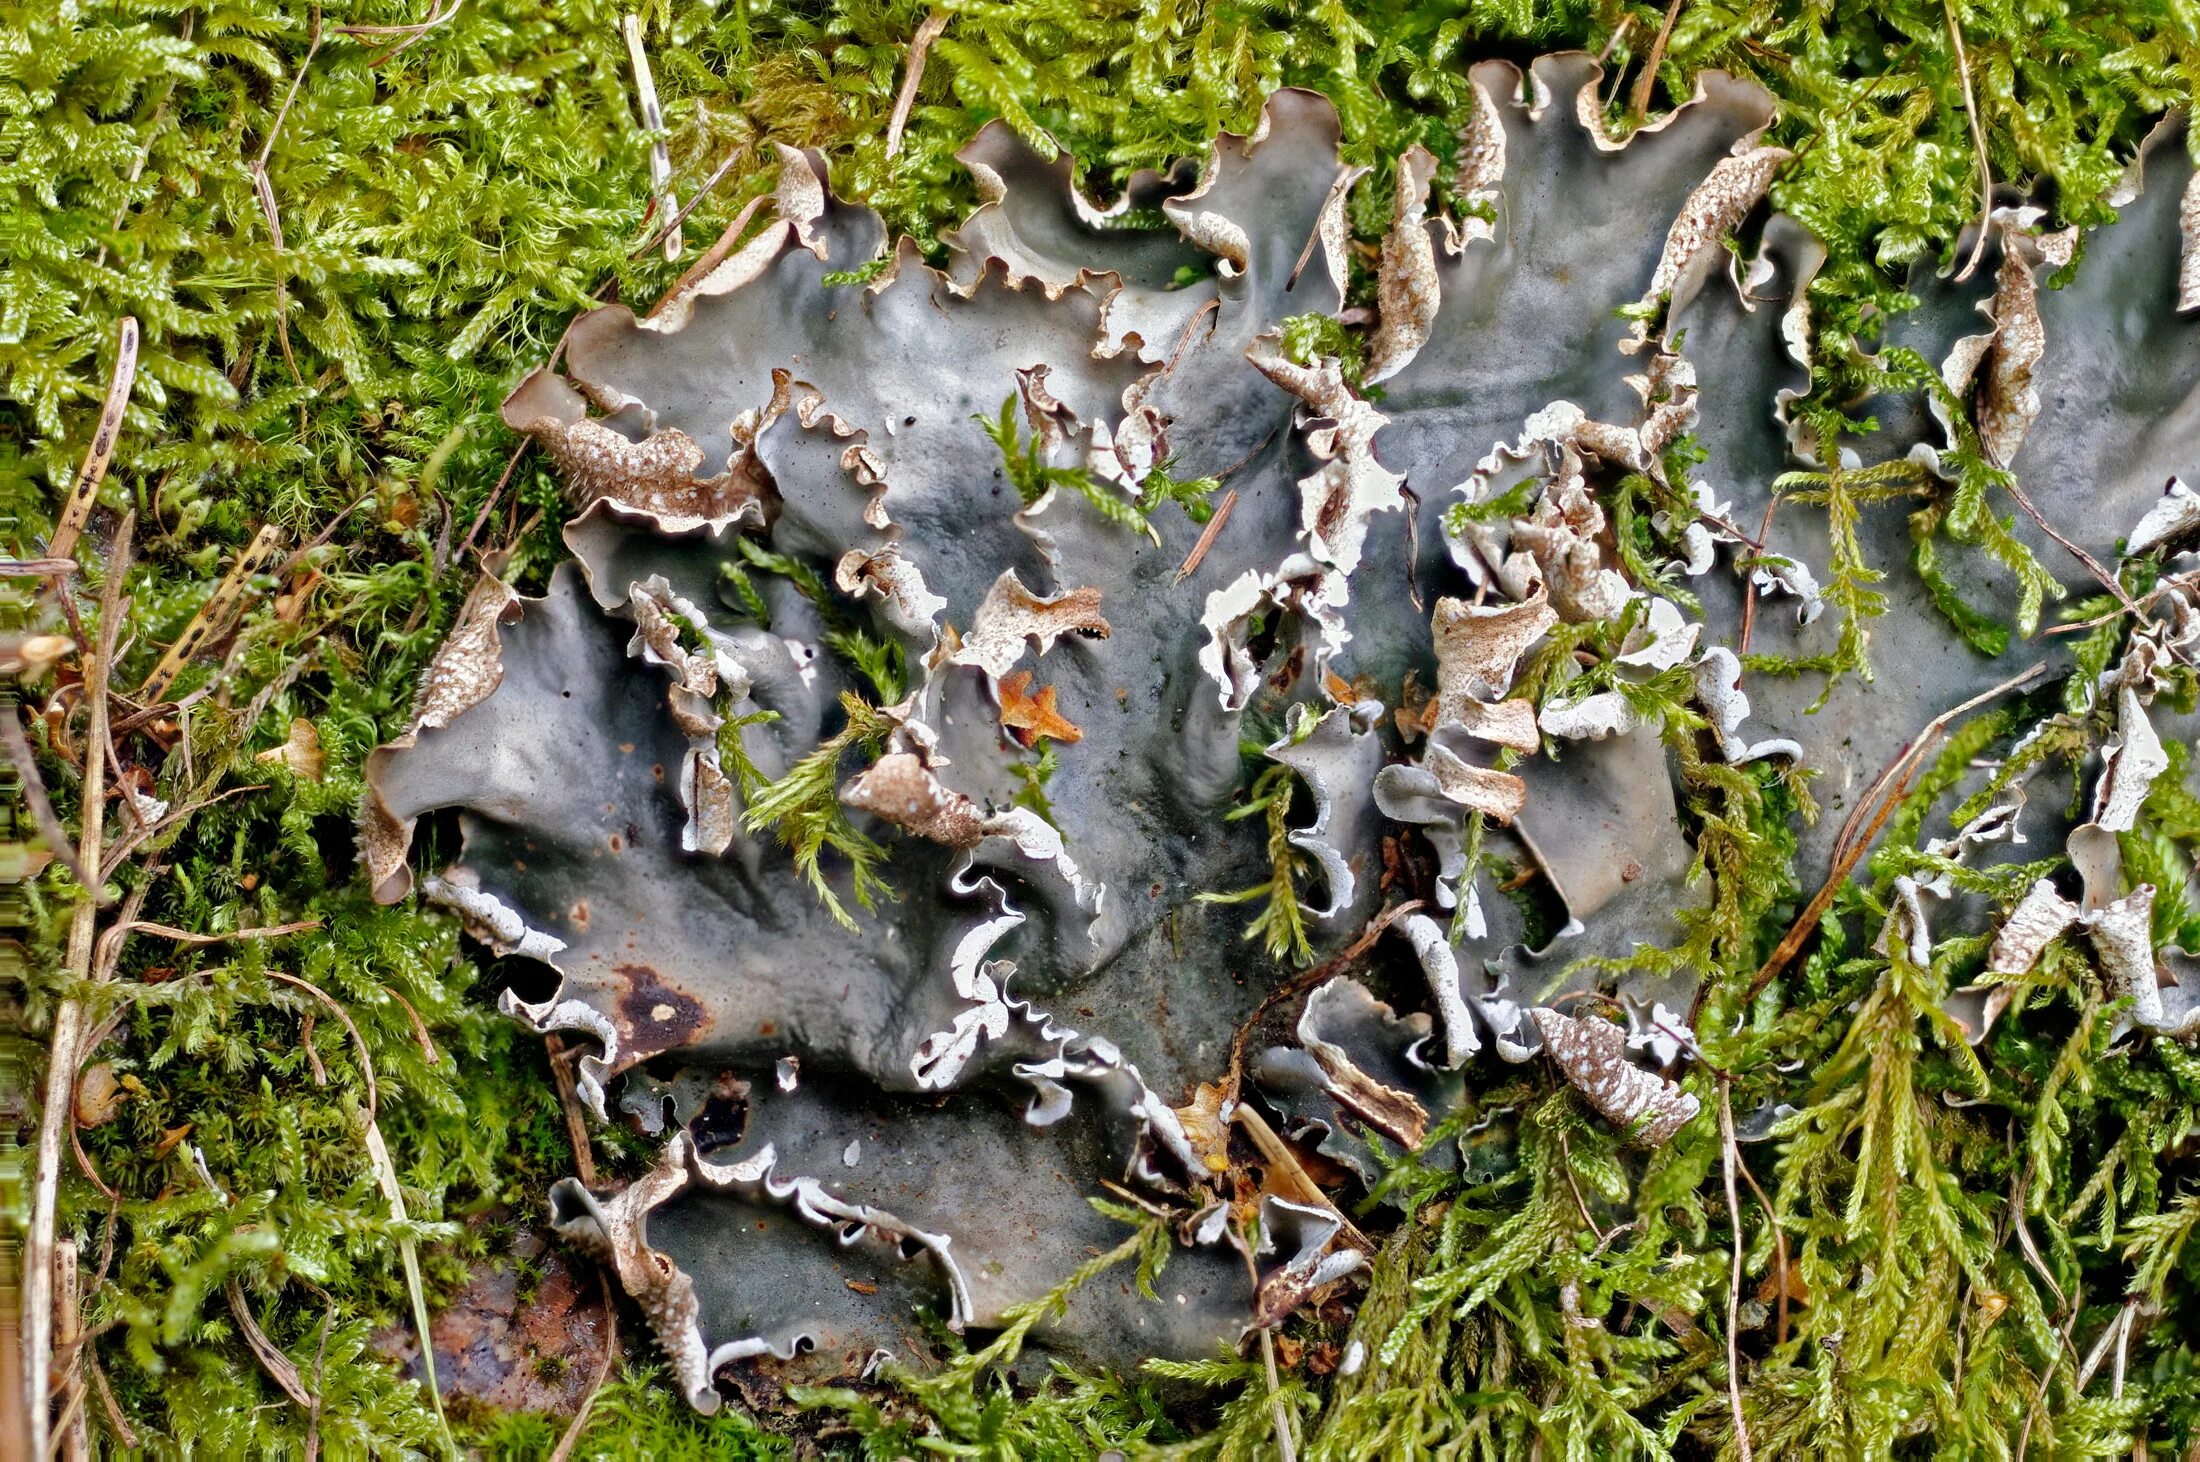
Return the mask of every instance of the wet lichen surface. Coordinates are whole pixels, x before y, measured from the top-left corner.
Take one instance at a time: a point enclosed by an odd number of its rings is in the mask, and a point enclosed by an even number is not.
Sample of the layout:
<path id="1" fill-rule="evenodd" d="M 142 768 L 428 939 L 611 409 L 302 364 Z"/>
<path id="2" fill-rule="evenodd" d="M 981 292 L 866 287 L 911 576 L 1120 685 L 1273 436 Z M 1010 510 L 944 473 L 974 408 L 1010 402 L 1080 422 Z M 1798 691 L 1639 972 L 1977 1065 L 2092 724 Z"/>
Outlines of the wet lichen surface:
<path id="1" fill-rule="evenodd" d="M 23 1116 L 22 1187 L 0 1159 L 0 1295 L 22 1227 L 25 1401 L 63 1455 L 1298 1457 L 2184 1455 L 2200 1432 L 2200 1121 L 2194 633 L 2200 602 L 2200 188 L 2192 172 L 2200 35 L 2174 5 L 1300 5 L 818 2 L 613 12 L 521 0 L 165 8 L 114 0 L 1 16 L 0 505 L 17 617 L 0 626 L 20 842 L 0 842 L 26 1025 L 49 1069 L 26 1107 L 0 1040 L 0 1105 Z"/>
<path id="2" fill-rule="evenodd" d="M 373 761 L 363 843 L 379 898 L 402 897 L 415 820 L 459 808 L 465 852 L 422 885 L 484 940 L 556 972 L 513 1016 L 587 1040 L 581 1097 L 663 1140 L 654 1169 L 618 1190 L 558 1185 L 555 1227 L 613 1267 L 700 1410 L 744 1367 L 780 1385 L 926 1371 L 937 1326 L 974 1335 L 1043 1314 L 1031 1340 L 1076 1369 L 1199 1360 L 1326 1298 L 1352 1304 L 1401 1174 L 1487 1154 L 1457 1134 L 1503 1066 L 1547 1060 L 1607 1141 L 1658 1152 L 1693 1126 L 1795 1150 L 1836 1113 L 1736 1105 L 1707 1028 L 1702 968 L 1752 948 L 1750 922 L 1793 911 L 1750 987 L 1721 1001 L 1736 1041 L 1856 868 L 1872 869 L 1870 958 L 1958 1068 L 2012 1006 L 2039 997 L 2043 958 L 2093 962 L 2119 1036 L 2188 1035 L 2200 997 L 2142 844 L 2190 691 L 2195 585 L 2178 553 L 2200 526 L 2200 345 L 2193 175 L 2177 121 L 2150 136 L 2075 285 L 2043 290 L 2081 241 L 2014 203 L 1984 219 L 1975 272 L 1916 271 L 1921 307 L 1850 372 L 1875 384 L 1869 438 L 1812 390 L 1815 238 L 1764 200 L 1789 151 L 1764 141 L 1771 99 L 1715 72 L 1655 126 L 1613 134 L 1594 58 L 1474 67 L 1472 116 L 1451 170 L 1419 149 L 1393 160 L 1394 219 L 1374 261 L 1376 302 L 1347 311 L 1349 216 L 1369 170 L 1341 162 L 1330 103 L 1286 90 L 1203 167 L 1135 177 L 1111 208 L 999 126 L 963 154 L 989 200 L 946 239 L 944 269 L 829 192 L 817 158 L 787 148 L 760 223 L 653 307 L 589 312 L 503 410 L 549 454 L 579 510 L 541 598 L 483 580 L 426 684 L 417 730 Z M 2127 601 L 2129 639 L 2043 638 L 2018 653 L 1969 606 L 2000 596 L 2029 637 L 2049 600 Z M 1175 1250 L 1157 1276 L 1064 1289 L 1132 1221 L 1165 1225 Z M 1949 938 L 1987 955 L 1978 977 L 1935 995 Z M 1724 859 L 1793 856 L 1740 893 Z M 1373 957 L 1384 1000 L 1342 970 Z"/>

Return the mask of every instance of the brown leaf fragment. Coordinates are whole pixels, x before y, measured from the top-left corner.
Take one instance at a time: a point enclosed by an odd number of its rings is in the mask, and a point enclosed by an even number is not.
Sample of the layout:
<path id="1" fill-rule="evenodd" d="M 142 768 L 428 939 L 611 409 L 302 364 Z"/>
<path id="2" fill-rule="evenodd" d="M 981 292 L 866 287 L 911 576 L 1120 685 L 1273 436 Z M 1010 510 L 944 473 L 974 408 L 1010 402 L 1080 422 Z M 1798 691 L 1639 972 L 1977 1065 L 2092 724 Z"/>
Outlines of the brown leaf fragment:
<path id="1" fill-rule="evenodd" d="M 192 1132 L 194 1124 L 187 1122 L 174 1128 L 163 1130 L 152 1152 L 152 1157 L 156 1160 L 166 1159 Z"/>
<path id="2" fill-rule="evenodd" d="M 325 764 L 325 758 L 317 731 L 312 722 L 303 718 L 293 718 L 288 737 L 282 745 L 259 752 L 254 759 L 256 763 L 279 763 L 301 779 L 317 782 L 321 780 Z"/>
<path id="3" fill-rule="evenodd" d="M 1952 392 L 1971 401 L 1981 445 L 1996 463 L 2013 461 L 2042 406 L 2033 375 L 2048 348 L 2040 310 L 2036 270 L 2043 263 L 2059 268 L 2071 259 L 2076 239 L 2075 229 L 2044 235 L 2031 232 L 2029 214 L 1997 209 L 1992 220 L 2002 237 L 2002 256 L 1993 297 L 1981 308 L 1995 326 L 1990 332 L 1959 339 L 1942 364 L 1941 375 Z M 1935 402 L 1935 415 L 1943 415 L 1945 409 Z"/>
<path id="4" fill-rule="evenodd" d="M 897 752 L 882 756 L 873 765 L 843 785 L 839 795 L 842 805 L 877 816 L 917 835 L 958 849 L 973 846 L 985 835 L 984 818 L 970 798 L 945 786 L 915 753 Z"/>
<path id="5" fill-rule="evenodd" d="M 1699 1113 L 1700 1101 L 1692 1094 L 1627 1060 L 1627 1033 L 1618 1025 L 1599 1019 L 1580 1019 L 1540 1006 L 1532 1012 L 1553 1062 L 1596 1111 L 1629 1133 L 1631 1140 L 1648 1147 L 1662 1146 Z"/>
<path id="6" fill-rule="evenodd" d="M 1072 744 L 1082 739 L 1082 730 L 1062 716 L 1056 709 L 1057 689 L 1052 686 L 1040 687 L 1035 695 L 1030 692 L 1033 676 L 1031 671 L 1018 671 L 1001 680 L 999 685 L 1001 725 L 1012 733 L 1020 744 L 1030 748 L 1045 738 Z"/>
<path id="7" fill-rule="evenodd" d="M 2062 898 L 2049 879 L 2038 879 L 2014 908 L 1996 936 L 1988 954 L 1987 969 L 1997 974 L 2022 975 L 2032 971 L 2048 943 L 2068 929 L 2080 917 L 2080 907 Z"/>
<path id="8" fill-rule="evenodd" d="M 1060 637 L 1071 632 L 1105 640 L 1112 630 L 1099 610 L 1101 590 L 1091 587 L 1075 588 L 1050 597 L 1036 595 L 1009 569 L 1000 574 L 977 609 L 972 626 L 950 656 L 950 663 L 977 666 L 997 679 L 1005 675 L 1024 653 L 1027 640 L 1036 641 L 1040 656 L 1049 652 Z"/>
<path id="9" fill-rule="evenodd" d="M 1229 1170 L 1228 1145 L 1230 1117 L 1234 1106 L 1223 1086 L 1215 1083 L 1202 1083 L 1195 1088 L 1191 1102 L 1175 1110 L 1187 1138 L 1204 1169 L 1210 1173 L 1221 1174 Z"/>
<path id="10" fill-rule="evenodd" d="M 85 1069 L 78 1079 L 75 1097 L 74 1110 L 76 1125 L 81 1128 L 97 1127 L 111 1120 L 118 1112 L 125 1093 L 110 1063 L 100 1062 Z"/>

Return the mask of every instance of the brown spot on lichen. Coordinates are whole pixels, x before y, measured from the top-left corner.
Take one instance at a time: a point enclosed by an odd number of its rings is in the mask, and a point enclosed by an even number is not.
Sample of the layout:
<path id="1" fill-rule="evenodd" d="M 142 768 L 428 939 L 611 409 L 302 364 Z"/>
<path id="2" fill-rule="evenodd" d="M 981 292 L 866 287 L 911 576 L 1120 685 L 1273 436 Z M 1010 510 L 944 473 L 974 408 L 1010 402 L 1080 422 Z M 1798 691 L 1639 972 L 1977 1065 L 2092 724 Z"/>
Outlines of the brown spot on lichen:
<path id="1" fill-rule="evenodd" d="M 643 963 L 617 965 L 614 972 L 625 986 L 618 999 L 618 1014 L 628 1049 L 623 1053 L 629 1062 L 655 1052 L 689 1044 L 709 1025 L 708 1017 L 702 1005 L 690 995 L 666 983 L 656 969 Z"/>

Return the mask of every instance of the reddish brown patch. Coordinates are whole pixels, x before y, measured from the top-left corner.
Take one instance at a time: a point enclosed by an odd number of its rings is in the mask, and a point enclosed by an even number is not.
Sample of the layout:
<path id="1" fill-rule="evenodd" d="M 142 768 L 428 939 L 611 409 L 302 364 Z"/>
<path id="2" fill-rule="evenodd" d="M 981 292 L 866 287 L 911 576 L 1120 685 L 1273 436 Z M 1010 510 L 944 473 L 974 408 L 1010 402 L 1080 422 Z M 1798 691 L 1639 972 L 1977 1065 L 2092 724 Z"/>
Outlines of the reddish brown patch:
<path id="1" fill-rule="evenodd" d="M 575 903 L 569 912 L 569 920 L 574 929 L 584 932 L 588 929 L 591 916 L 590 906 L 586 900 L 580 900 Z"/>
<path id="2" fill-rule="evenodd" d="M 701 1003 L 688 994 L 666 983 L 654 968 L 642 963 L 616 965 L 614 972 L 627 987 L 619 996 L 618 1013 L 630 1049 L 624 1054 L 632 1060 L 690 1043 L 710 1023 Z"/>
<path id="3" fill-rule="evenodd" d="M 435 1317 L 431 1329 L 437 1372 L 445 1397 L 462 1397 L 497 1409 L 570 1414 L 588 1391 L 604 1350 L 602 1289 L 594 1273 L 574 1270 L 563 1252 L 524 1227 L 515 1234 L 509 1255 L 476 1266 L 464 1291 Z M 416 1339 L 409 1325 L 393 1326 L 375 1336 L 375 1349 L 400 1360 L 415 1376 L 420 1373 Z M 514 1260 L 533 1262 L 532 1273 Z"/>

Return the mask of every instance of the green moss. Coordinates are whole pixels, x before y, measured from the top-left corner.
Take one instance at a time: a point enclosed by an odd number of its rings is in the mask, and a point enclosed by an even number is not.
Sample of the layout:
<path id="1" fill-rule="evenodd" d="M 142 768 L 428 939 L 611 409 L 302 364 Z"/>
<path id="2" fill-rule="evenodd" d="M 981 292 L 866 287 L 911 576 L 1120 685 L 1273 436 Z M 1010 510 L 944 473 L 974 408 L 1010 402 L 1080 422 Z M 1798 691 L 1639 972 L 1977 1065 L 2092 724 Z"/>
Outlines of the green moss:
<path id="1" fill-rule="evenodd" d="M 0 16 L 0 514 L 34 553 L 91 434 L 124 313 L 143 327 L 140 376 L 102 504 L 140 514 L 123 685 L 135 687 L 263 522 L 314 548 L 287 581 L 258 580 L 228 654 L 227 686 L 185 718 L 191 780 L 227 796 L 197 813 L 146 890 L 145 917 L 200 932 L 320 917 L 324 932 L 284 942 L 180 947 L 140 934 L 94 1012 L 117 1021 L 99 1056 L 134 1084 L 114 1119 L 83 1134 L 87 1160 L 121 1201 L 71 1173 L 62 1226 L 105 1271 L 86 1301 L 102 1369 L 138 1438 L 157 1455 L 297 1454 L 309 1424 L 251 1358 L 225 1294 L 230 1281 L 324 1400 L 318 1431 L 330 1456 L 438 1450 L 433 1408 L 369 1343 L 409 1317 L 399 1247 L 420 1245 L 430 1290 L 448 1295 L 488 1240 L 462 1220 L 500 1205 L 531 1212 L 571 1160 L 539 1045 L 489 1011 L 485 977 L 441 914 L 365 901 L 351 838 L 364 754 L 403 728 L 413 685 L 486 547 L 530 586 L 560 557 L 558 486 L 495 417 L 496 401 L 593 299 L 653 299 L 771 178 L 771 142 L 823 149 L 836 184 L 927 244 L 975 198 L 952 153 L 989 118 L 1076 152 L 1096 190 L 1254 124 L 1267 91 L 1305 83 L 1337 101 L 1350 158 L 1383 168 L 1410 141 L 1452 155 L 1472 58 L 1583 44 L 1636 71 L 1665 8 L 1610 0 L 1251 4 L 1220 0 L 967 0 L 952 7 L 898 154 L 883 145 L 916 0 L 645 8 L 680 197 L 733 161 L 685 222 L 686 254 L 629 256 L 657 225 L 613 7 L 477 0 L 414 37 L 339 35 L 336 26 L 413 24 L 421 8 L 364 0 L 329 7 L 36 2 Z M 1937 1446 L 1952 1453 L 2087 1455 L 2188 1443 L 2200 1423 L 2190 1131 L 2200 1120 L 2200 1061 L 2166 1040 L 2111 1051 L 2105 997 L 2082 957 L 2055 952 L 1974 1061 L 1929 1012 L 1980 954 L 1952 940 L 1922 969 L 1870 950 L 1894 875 L 1918 864 L 1918 832 L 1958 791 L 1946 757 L 1905 806 L 1889 851 L 1834 903 L 1817 944 L 1755 999 L 1749 977 L 1793 910 L 1783 838 L 1808 789 L 1687 761 L 1686 802 L 1713 897 L 1680 954 L 1705 976 L 1703 1099 L 1725 1072 L 1737 1113 L 1791 1103 L 1779 1140 L 1745 1154 L 1771 1205 L 1742 1201 L 1749 1294 L 1775 1270 L 1775 1220 L 1795 1269 L 1788 1333 L 1748 1329 L 1745 1404 L 1758 1456 Z M 1311 1456 L 1663 1451 L 1685 1431 L 1722 1445 L 1728 1224 L 1712 1123 L 1645 1160 L 1525 1070 L 1438 1130 L 1460 1161 L 1408 1165 L 1414 1216 L 1390 1239 L 1352 1333 L 1391 1362 L 1329 1383 L 1288 1371 L 1279 1394 Z M 1701 0 L 1678 9 L 1650 101 L 1662 107 L 1711 65 L 1761 80 L 1783 103 L 1772 137 L 1798 153 L 1773 195 L 1829 246 L 1812 294 L 1829 329 L 1873 336 L 1916 259 L 1949 259 L 1979 193 L 1951 22 L 1960 26 L 1992 176 L 2046 192 L 2061 223 L 2101 222 L 2123 157 L 2160 111 L 2200 92 L 2200 36 L 2184 0 L 1967 4 Z M 1036 1395 L 977 1379 L 955 1397 L 897 1398 L 869 1430 L 920 1444 L 1071 1456 L 1122 1440 L 1234 1456 L 1268 1447 L 1274 1404 L 1249 1366 L 1223 1361 L 1149 1380 L 1065 1376 Z M 577 1456 L 764 1457 L 787 1449 L 742 1418 L 698 1419 L 649 1371 L 630 1371 L 598 1397 Z M 1999 554 L 2020 579 L 2014 604 L 1943 606 L 1974 642 L 2029 628 L 2049 592 L 1996 517 L 1997 479 L 1959 448 L 1960 483 L 1918 539 L 1923 571 L 1943 541 Z M 1833 518 L 1839 673 L 1865 673 L 1878 575 L 1852 533 L 1859 504 L 1918 486 L 1895 464 L 1783 483 Z M 2125 856 L 2182 887 L 2200 824 L 2179 777 L 2161 780 Z M 34 937 L 23 1011 L 37 1025 L 62 991 L 51 952 L 74 890 L 55 868 L 21 890 Z M 1825 407 L 1868 387 L 1860 354 L 1822 359 L 1811 420 L 1822 441 L 1870 433 Z M 2075 1357 L 2123 1313 L 2128 1294 L 2146 1306 L 2116 1397 L 2104 1370 L 2078 1385 Z M 362 1147 L 367 1065 L 412 1219 L 391 1221 Z M 543 1456 L 563 1423 L 492 1416 L 463 1435 L 485 1456 Z M 255 761 L 307 718 L 328 755 L 319 782 Z M 882 648 L 838 645 L 890 701 L 901 670 Z M 1210 485 L 1178 484 L 1129 509 L 1204 508 Z M 1385 224 L 1387 189 L 1367 188 L 1352 215 L 1363 240 Z M 1653 564 L 1647 494 L 1625 519 L 1628 551 Z M 251 165 L 261 152 L 285 247 L 274 247 Z M 351 1015 L 358 1042 L 314 998 L 270 972 L 308 979 Z M 2092 669 L 2118 650 L 2113 622 L 2081 642 Z M 60 815 L 75 818 L 73 778 L 46 759 Z M 2163 934 L 2193 935 L 2196 915 L 2165 899 Z M 1975 749 L 2024 730 L 2014 719 L 1950 744 Z M 1317 321 L 1300 347 L 1352 352 Z M 2073 738 L 2050 734 L 2027 755 L 2072 757 Z M 1277 831 L 1288 785 L 1259 793 Z"/>

